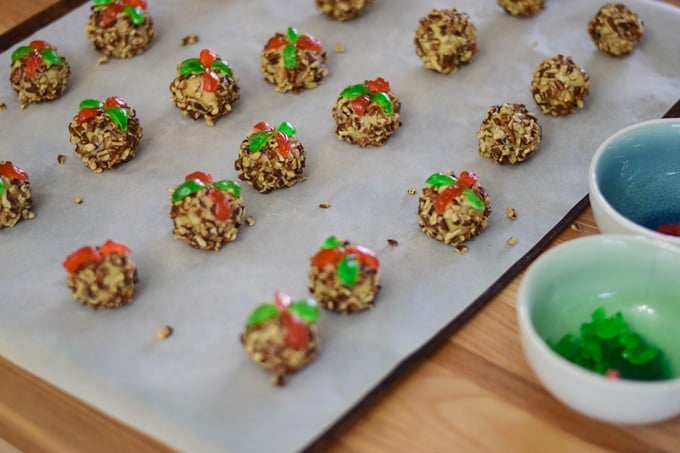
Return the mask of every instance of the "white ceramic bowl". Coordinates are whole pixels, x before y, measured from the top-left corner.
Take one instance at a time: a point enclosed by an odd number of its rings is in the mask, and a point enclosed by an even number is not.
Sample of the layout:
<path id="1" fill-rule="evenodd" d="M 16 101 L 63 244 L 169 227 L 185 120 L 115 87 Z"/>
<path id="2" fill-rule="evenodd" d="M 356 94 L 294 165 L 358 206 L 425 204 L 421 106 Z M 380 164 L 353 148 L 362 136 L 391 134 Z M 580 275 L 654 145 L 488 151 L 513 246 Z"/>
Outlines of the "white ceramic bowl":
<path id="1" fill-rule="evenodd" d="M 660 421 L 680 414 L 680 250 L 665 243 L 631 235 L 595 235 L 569 241 L 549 250 L 532 263 L 521 282 L 518 295 L 517 314 L 522 347 L 531 367 L 546 389 L 564 403 L 582 414 L 607 422 L 639 424 Z M 673 378 L 659 381 L 638 381 L 623 379 L 611 379 L 570 362 L 552 350 L 545 340 L 557 341 L 568 333 L 577 334 L 582 323 L 591 321 L 591 314 L 599 307 L 605 308 L 609 317 L 619 310 L 633 330 L 665 353 Z"/>
<path id="2" fill-rule="evenodd" d="M 666 223 L 680 224 L 680 118 L 668 118 L 641 122 L 625 128 L 615 133 L 599 146 L 591 162 L 589 172 L 589 195 L 594 217 L 599 229 L 604 233 L 620 233 L 640 235 L 664 241 L 680 247 L 680 237 L 660 233 L 655 231 L 659 224 Z"/>

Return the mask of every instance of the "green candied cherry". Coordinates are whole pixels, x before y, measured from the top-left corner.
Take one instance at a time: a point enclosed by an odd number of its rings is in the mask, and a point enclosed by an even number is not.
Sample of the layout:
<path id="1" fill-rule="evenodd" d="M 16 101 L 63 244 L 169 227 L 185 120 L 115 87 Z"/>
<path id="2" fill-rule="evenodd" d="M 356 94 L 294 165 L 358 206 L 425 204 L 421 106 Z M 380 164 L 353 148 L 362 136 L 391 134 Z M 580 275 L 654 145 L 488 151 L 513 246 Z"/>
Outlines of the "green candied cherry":
<path id="1" fill-rule="evenodd" d="M 441 173 L 436 173 L 430 176 L 426 181 L 426 185 L 433 187 L 442 188 L 437 195 L 434 202 L 434 209 L 440 214 L 444 212 L 454 199 L 462 195 L 474 209 L 480 210 L 485 208 L 485 203 L 471 188 L 476 184 L 478 178 L 476 174 L 468 171 L 463 171 L 457 179 L 447 174 Z"/>
<path id="2" fill-rule="evenodd" d="M 296 130 L 289 122 L 283 122 L 274 130 L 267 122 L 263 121 L 254 125 L 252 134 L 248 137 L 248 148 L 250 153 L 254 153 L 260 151 L 268 143 L 270 139 L 275 138 L 277 145 L 277 152 L 281 158 L 285 159 L 290 155 L 291 145 L 290 138 L 296 134 Z"/>
<path id="3" fill-rule="evenodd" d="M 268 41 L 265 47 L 266 50 L 275 50 L 283 47 L 283 58 L 284 66 L 288 69 L 295 69 L 297 66 L 297 49 L 306 50 L 316 53 L 321 53 L 323 49 L 320 41 L 312 36 L 304 34 L 300 35 L 296 28 L 289 27 L 285 36 L 281 34 L 277 34 Z"/>
<path id="4" fill-rule="evenodd" d="M 378 105 L 385 114 L 389 116 L 393 116 L 395 112 L 393 103 L 388 93 L 391 91 L 389 83 L 381 77 L 376 78 L 378 79 L 366 81 L 365 83 L 348 86 L 340 93 L 340 96 L 351 100 L 352 110 L 359 116 L 363 116 L 372 102 Z"/>
<path id="5" fill-rule="evenodd" d="M 645 380 L 658 380 L 670 377 L 670 372 L 664 365 L 664 356 L 659 349 L 646 343 L 638 334 L 632 331 L 620 312 L 607 316 L 605 309 L 600 307 L 592 313 L 590 322 L 583 323 L 580 328 L 578 334 L 566 334 L 557 342 L 548 341 L 549 346 L 557 353 L 571 362 L 612 379 L 623 378 Z"/>
<path id="6" fill-rule="evenodd" d="M 53 65 L 61 66 L 65 64 L 64 59 L 57 54 L 45 41 L 39 40 L 33 40 L 26 46 L 21 46 L 14 51 L 11 56 L 12 63 L 25 59 L 25 68 L 24 73 L 26 77 L 31 78 L 37 74 L 42 63 L 46 64 L 48 68 Z"/>
<path id="7" fill-rule="evenodd" d="M 285 330 L 286 340 L 286 345 L 294 349 L 303 349 L 307 346 L 309 339 L 309 325 L 317 322 L 319 314 L 319 309 L 317 303 L 312 299 L 305 299 L 297 301 L 293 301 L 291 297 L 277 290 L 274 295 L 274 303 L 263 304 L 257 307 L 250 315 L 247 322 L 248 329 L 274 319 L 280 318 Z"/>
<path id="8" fill-rule="evenodd" d="M 173 192 L 172 197 L 172 202 L 179 202 L 191 195 L 201 190 L 205 189 L 208 195 L 214 203 L 212 209 L 213 213 L 217 219 L 223 221 L 228 220 L 231 216 L 232 209 L 229 201 L 224 192 L 230 192 L 236 198 L 240 198 L 241 188 L 239 184 L 230 180 L 222 180 L 214 182 L 212 176 L 208 173 L 197 171 L 187 175 L 184 182 L 178 186 Z"/>
<path id="9" fill-rule="evenodd" d="M 202 74 L 202 88 L 205 92 L 214 93 L 218 88 L 220 81 L 220 77 L 233 77 L 233 73 L 228 63 L 220 58 L 215 52 L 209 49 L 204 49 L 200 51 L 199 58 L 191 58 L 181 62 L 178 69 L 181 75 L 198 74 Z"/>
<path id="10" fill-rule="evenodd" d="M 146 0 L 93 0 L 94 7 L 104 7 L 100 20 L 100 26 L 107 28 L 115 22 L 118 15 L 122 12 L 127 15 L 134 25 L 139 25 L 143 23 L 146 18 L 146 14 L 147 4 Z"/>
<path id="11" fill-rule="evenodd" d="M 312 265 L 319 268 L 329 265 L 336 266 L 336 270 L 339 281 L 345 286 L 351 287 L 357 283 L 360 272 L 360 266 L 364 265 L 375 270 L 379 270 L 379 261 L 376 255 L 370 250 L 365 247 L 359 246 L 350 246 L 345 242 L 340 240 L 334 236 L 330 236 L 324 243 L 321 248 L 311 259 Z"/>
<path id="12" fill-rule="evenodd" d="M 87 99 L 82 101 L 79 105 L 79 112 L 76 118 L 77 124 L 81 124 L 86 121 L 97 116 L 102 112 L 112 120 L 121 131 L 126 132 L 128 128 L 128 114 L 127 110 L 129 107 L 127 103 L 123 98 L 116 96 L 108 97 L 104 102 L 94 99 Z"/>

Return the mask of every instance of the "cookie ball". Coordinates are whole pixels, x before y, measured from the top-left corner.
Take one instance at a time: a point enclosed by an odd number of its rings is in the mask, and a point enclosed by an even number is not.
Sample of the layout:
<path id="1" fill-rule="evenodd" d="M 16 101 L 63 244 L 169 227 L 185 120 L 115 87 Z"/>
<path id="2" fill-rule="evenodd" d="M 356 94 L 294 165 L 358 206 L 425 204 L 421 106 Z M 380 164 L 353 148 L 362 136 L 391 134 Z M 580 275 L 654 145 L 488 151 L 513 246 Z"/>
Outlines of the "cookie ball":
<path id="1" fill-rule="evenodd" d="M 261 53 L 261 70 L 266 81 L 274 85 L 276 91 L 281 92 L 291 91 L 296 93 L 304 89 L 311 89 L 317 87 L 328 73 L 326 66 L 327 54 L 323 50 L 321 42 L 315 37 L 305 34 L 300 34 L 295 28 L 289 27 L 286 34 L 278 33 L 268 40 Z"/>
<path id="2" fill-rule="evenodd" d="M 266 369 L 275 373 L 271 381 L 277 385 L 284 385 L 284 379 L 285 375 L 296 372 L 312 361 L 317 355 L 320 345 L 320 339 L 317 323 L 319 312 L 316 302 L 312 299 L 293 301 L 291 297 L 286 294 L 276 291 L 274 297 L 274 301 L 260 305 L 249 316 L 246 327 L 240 338 L 245 351 L 254 362 Z"/>
<path id="3" fill-rule="evenodd" d="M 54 100 L 60 97 L 66 89 L 68 79 L 71 73 L 69 65 L 64 57 L 58 55 L 56 47 L 44 41 L 34 40 L 26 46 L 22 46 L 13 51 L 11 56 L 10 75 L 11 86 L 17 94 L 22 109 L 31 103 L 37 103 Z"/>
<path id="4" fill-rule="evenodd" d="M 64 267 L 69 274 L 66 280 L 66 284 L 72 291 L 73 298 L 82 304 L 96 308 L 116 308 L 131 302 L 138 279 L 137 269 L 134 263 L 130 258 L 130 250 L 123 244 L 109 240 L 99 246 L 84 246 L 67 256 L 63 263 Z"/>
<path id="5" fill-rule="evenodd" d="M 340 21 L 346 21 L 359 15 L 365 8 L 371 4 L 371 0 L 315 0 L 316 7 L 320 12 L 333 19 Z"/>
<path id="6" fill-rule="evenodd" d="M 612 56 L 624 56 L 632 53 L 643 36 L 644 32 L 644 24 L 637 14 L 622 3 L 607 3 L 599 9 L 597 13 L 590 20 L 588 26 L 588 32 L 593 42 L 600 51 Z"/>
<path id="7" fill-rule="evenodd" d="M 171 199 L 170 217 L 173 222 L 173 236 L 178 239 L 186 240 L 192 247 L 205 250 L 218 250 L 224 245 L 235 240 L 245 217 L 245 208 L 240 185 L 232 180 L 222 180 L 214 182 L 210 174 L 197 171 L 186 176 L 185 181 L 174 189 Z"/>
<path id="8" fill-rule="evenodd" d="M 537 14 L 545 8 L 545 0 L 497 0 L 498 5 L 504 9 L 508 14 L 519 17 L 529 17 Z"/>
<path id="9" fill-rule="evenodd" d="M 275 130 L 265 121 L 255 124 L 252 132 L 242 141 L 234 167 L 238 174 L 239 179 L 246 182 L 263 194 L 273 190 L 292 186 L 307 179 L 303 172 L 305 167 L 306 155 L 303 145 L 294 135 L 298 132 L 289 122 L 282 122 Z"/>
<path id="10" fill-rule="evenodd" d="M 475 173 L 464 171 L 457 178 L 452 172 L 446 173 L 435 173 L 428 178 L 419 198 L 417 217 L 422 231 L 428 236 L 454 246 L 470 239 L 480 234 L 487 225 L 491 211 L 490 206 L 490 199 L 484 188 L 479 184 Z"/>
<path id="11" fill-rule="evenodd" d="M 81 158 L 85 165 L 96 173 L 100 173 L 105 169 L 110 169 L 135 157 L 137 148 L 143 134 L 136 112 L 120 97 L 115 96 L 107 98 L 104 102 L 94 99 L 88 99 L 81 102 L 79 106 L 79 111 L 69 124 L 70 141 L 76 145 L 75 153 Z"/>
<path id="12" fill-rule="evenodd" d="M 368 248 L 358 245 L 354 245 L 347 241 L 340 240 L 331 235 L 324 243 L 321 248 L 311 259 L 311 264 L 309 274 L 308 287 L 312 295 L 323 308 L 345 314 L 372 308 L 380 288 L 380 265 L 377 256 Z"/>
<path id="13" fill-rule="evenodd" d="M 426 16 L 420 19 L 418 27 L 416 28 L 414 41 L 416 54 L 421 58 L 426 68 L 444 74 L 455 72 L 463 65 L 469 63 L 478 49 L 475 39 L 475 28 L 468 15 L 453 8 L 449 9 L 433 10 Z"/>
<path id="14" fill-rule="evenodd" d="M 490 107 L 477 133 L 479 154 L 483 157 L 488 158 L 499 164 L 516 164 L 524 161 L 537 150 L 541 140 L 542 130 L 535 116 L 527 110 L 525 104 L 517 104 L 505 103 Z"/>
<path id="15" fill-rule="evenodd" d="M 380 77 L 374 80 L 368 80 L 361 84 L 352 85 L 347 87 L 340 93 L 332 110 L 332 115 L 335 122 L 334 131 L 339 139 L 363 147 L 370 145 L 378 147 L 382 146 L 393 133 L 401 126 L 400 113 L 401 102 L 391 91 L 390 84 L 384 79 Z"/>
<path id="16" fill-rule="evenodd" d="M 94 0 L 94 4 L 91 8 L 91 14 L 86 25 L 86 35 L 96 49 L 108 57 L 131 58 L 146 51 L 150 46 L 155 34 L 152 17 L 148 14 L 146 0 Z"/>
<path id="17" fill-rule="evenodd" d="M 21 220 L 34 218 L 35 214 L 31 211 L 32 201 L 32 195 L 30 181 L 28 175 L 20 168 L 14 165 L 9 161 L 0 161 L 0 229 L 7 227 L 12 227 Z"/>
<path id="18" fill-rule="evenodd" d="M 584 107 L 584 99 L 589 95 L 589 77 L 583 68 L 575 63 L 571 56 L 558 55 L 544 59 L 535 69 L 531 86 L 531 90 L 534 99 L 541 112 L 555 116 L 570 114 Z"/>
<path id="19" fill-rule="evenodd" d="M 240 89 L 238 85 L 238 80 L 234 75 L 228 63 L 220 58 L 216 53 L 209 49 L 202 49 L 199 58 L 193 58 L 182 61 L 177 67 L 177 77 L 171 82 L 170 89 L 172 95 L 170 99 L 184 114 L 195 120 L 203 116 L 208 125 L 213 126 L 216 119 L 231 113 L 233 104 L 240 99 Z"/>

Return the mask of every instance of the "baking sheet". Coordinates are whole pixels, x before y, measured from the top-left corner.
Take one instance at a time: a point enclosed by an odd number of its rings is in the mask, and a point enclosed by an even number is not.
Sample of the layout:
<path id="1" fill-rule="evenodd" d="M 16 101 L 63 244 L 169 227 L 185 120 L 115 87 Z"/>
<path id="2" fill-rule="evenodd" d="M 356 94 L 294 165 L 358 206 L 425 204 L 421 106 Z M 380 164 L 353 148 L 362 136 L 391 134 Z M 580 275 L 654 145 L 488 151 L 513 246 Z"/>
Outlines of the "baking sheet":
<path id="1" fill-rule="evenodd" d="M 317 14 L 312 1 L 200 1 L 166 0 L 149 5 L 158 33 L 152 48 L 141 56 L 100 65 L 83 32 L 90 6 L 85 5 L 26 40 L 44 39 L 55 44 L 73 67 L 68 90 L 62 99 L 21 110 L 6 78 L 0 81 L 0 99 L 8 108 L 0 113 L 0 160 L 11 160 L 31 175 L 36 218 L 0 232 L 2 299 L 0 303 L 0 354 L 104 411 L 177 448 L 194 451 L 294 451 L 303 448 L 342 417 L 409 356 L 465 310 L 569 211 L 587 192 L 587 166 L 596 146 L 615 130 L 641 120 L 660 117 L 680 95 L 679 10 L 655 2 L 627 1 L 645 21 L 647 35 L 631 57 L 614 59 L 596 52 L 584 29 L 597 8 L 590 0 L 553 1 L 534 19 L 516 19 L 505 14 L 491 1 L 459 0 L 454 6 L 469 14 L 477 29 L 479 51 L 470 65 L 449 76 L 424 70 L 412 44 L 417 20 L 433 9 L 453 6 L 443 1 L 376 0 L 361 18 L 340 24 Z M 237 341 L 249 312 L 279 289 L 297 298 L 306 297 L 308 259 L 331 233 L 376 250 L 382 264 L 382 289 L 374 310 L 349 316 L 321 314 L 322 351 L 315 361 L 280 388 L 270 385 L 269 374 L 250 362 Z M 308 153 L 307 182 L 265 195 L 243 186 L 247 213 L 256 219 L 256 225 L 242 228 L 237 241 L 216 252 L 197 251 L 172 238 L 168 192 L 193 170 L 210 171 L 215 177 L 237 179 L 233 164 L 242 138 L 260 121 L 293 123 Z M 533 70 L 543 57 L 569 53 L 591 75 L 591 94 L 584 110 L 568 117 L 553 118 L 538 114 L 544 139 L 536 156 L 518 166 L 499 166 L 477 155 L 476 132 L 490 104 L 520 101 L 536 112 L 529 90 Z M 412 187 L 419 191 L 429 174 L 447 169 L 475 171 L 492 197 L 491 225 L 460 256 L 450 247 L 423 235 L 416 221 L 417 197 L 406 193 Z M 68 139 L 67 126 L 82 99 L 121 95 L 136 109 L 145 134 L 135 159 L 115 170 L 96 175 L 82 165 Z M 141 277 L 133 305 L 113 311 L 93 311 L 72 301 L 61 264 L 66 255 L 82 245 L 102 243 L 108 237 L 129 245 Z M 177 63 L 210 46 L 231 64 L 243 91 L 233 113 L 212 127 L 184 117 L 167 99 Z M 336 140 L 330 109 L 343 87 L 379 76 L 388 79 L 402 102 L 402 126 L 383 148 L 361 148 Z M 324 41 L 330 74 L 318 88 L 297 95 L 276 93 L 259 75 L 259 53 L 267 38 L 291 25 Z M 171 337 L 161 342 L 153 334 L 166 323 L 176 329 Z M 182 48 L 180 38 L 198 34 L 200 43 Z M 505 207 L 515 207 L 519 217 L 514 223 L 505 217 Z M 8 68 L 14 47 L 0 56 L 0 66 Z M 57 154 L 68 155 L 65 165 L 57 165 Z M 519 241 L 513 248 L 505 243 L 512 235 Z M 399 241 L 397 248 L 386 245 L 388 237 Z M 317 207 L 322 200 L 331 202 L 329 210 Z M 337 42 L 345 47 L 343 54 L 334 51 Z"/>

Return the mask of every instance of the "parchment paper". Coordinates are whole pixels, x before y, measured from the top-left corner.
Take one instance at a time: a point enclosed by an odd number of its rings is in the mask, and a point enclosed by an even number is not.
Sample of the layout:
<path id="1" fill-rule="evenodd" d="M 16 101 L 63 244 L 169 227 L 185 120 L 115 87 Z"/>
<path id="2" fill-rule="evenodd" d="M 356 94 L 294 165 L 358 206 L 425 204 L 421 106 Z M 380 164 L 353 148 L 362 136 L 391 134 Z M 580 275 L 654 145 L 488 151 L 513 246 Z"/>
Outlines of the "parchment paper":
<path id="1" fill-rule="evenodd" d="M 638 121 L 660 117 L 680 94 L 680 13 L 671 7 L 648 1 L 626 1 L 645 20 L 645 39 L 630 58 L 612 58 L 597 52 L 585 30 L 598 6 L 590 0 L 548 1 L 546 11 L 528 20 L 508 16 L 491 0 L 442 1 L 378 0 L 359 19 L 337 24 L 317 13 L 312 1 L 248 0 L 150 1 L 158 35 L 151 49 L 141 56 L 100 65 L 83 32 L 90 8 L 87 4 L 29 38 L 52 41 L 71 64 L 73 75 L 63 99 L 21 110 L 6 76 L 0 82 L 0 99 L 8 105 L 0 114 L 0 158 L 21 166 L 31 177 L 36 218 L 0 232 L 2 295 L 0 306 L 0 353 L 85 401 L 175 447 L 193 451 L 293 451 L 304 447 L 339 419 L 406 358 L 463 311 L 520 258 L 587 193 L 587 166 L 598 144 L 617 129 Z M 320 322 L 323 344 L 318 359 L 279 388 L 270 384 L 270 375 L 249 361 L 238 340 L 249 312 L 279 289 L 297 298 L 305 298 L 309 258 L 331 233 L 376 250 L 383 267 L 382 291 L 373 310 L 344 317 L 324 312 Z M 240 141 L 258 121 L 293 123 L 308 153 L 307 182 L 265 196 L 244 185 L 246 212 L 257 220 L 254 226 L 242 228 L 237 241 L 216 252 L 197 251 L 172 237 L 168 193 L 192 170 L 210 171 L 216 178 L 237 178 L 233 166 Z M 447 169 L 476 171 L 491 196 L 493 212 L 488 229 L 470 243 L 465 256 L 421 233 L 416 220 L 417 196 L 407 195 L 408 188 L 420 190 L 429 174 Z M 121 95 L 137 110 L 144 133 L 137 158 L 113 171 L 95 174 L 83 166 L 69 142 L 67 126 L 82 99 Z M 133 305 L 112 311 L 93 311 L 72 301 L 61 264 L 66 255 L 84 244 L 99 244 L 110 237 L 131 247 L 141 278 Z M 207 46 L 228 60 L 240 82 L 242 96 L 233 113 L 212 127 L 184 117 L 168 100 L 177 62 L 196 55 Z M 380 76 L 388 79 L 401 100 L 403 125 L 383 148 L 361 148 L 339 141 L 332 132 L 331 107 L 343 87 Z M 297 95 L 276 93 L 259 73 L 259 52 L 269 37 L 291 25 L 320 38 L 328 52 L 330 74 L 318 88 Z M 469 14 L 477 29 L 479 51 L 470 65 L 449 76 L 425 70 L 414 50 L 413 33 L 419 19 L 433 9 L 453 6 Z M 518 166 L 500 166 L 478 156 L 476 131 L 490 105 L 518 101 L 536 113 L 543 128 L 543 142 L 535 157 Z M 534 68 L 543 58 L 567 53 L 591 75 L 591 94 L 583 111 L 556 119 L 539 113 L 528 90 Z M 163 342 L 153 336 L 166 323 L 175 333 Z M 200 43 L 182 48 L 180 38 L 198 34 Z M 11 50 L 0 55 L 0 67 L 9 68 Z M 506 218 L 505 207 L 514 207 L 519 218 L 514 222 Z M 57 154 L 68 155 L 65 165 L 57 165 Z M 512 235 L 519 241 L 513 248 L 505 243 Z M 322 200 L 331 202 L 329 210 L 317 207 Z M 386 239 L 395 238 L 400 245 L 390 248 Z M 335 52 L 337 42 L 346 52 Z"/>

